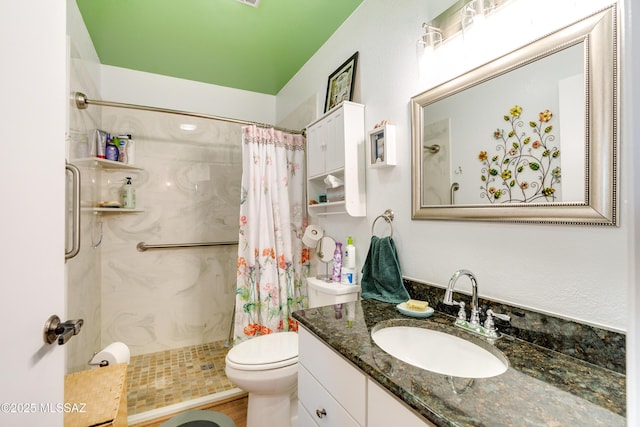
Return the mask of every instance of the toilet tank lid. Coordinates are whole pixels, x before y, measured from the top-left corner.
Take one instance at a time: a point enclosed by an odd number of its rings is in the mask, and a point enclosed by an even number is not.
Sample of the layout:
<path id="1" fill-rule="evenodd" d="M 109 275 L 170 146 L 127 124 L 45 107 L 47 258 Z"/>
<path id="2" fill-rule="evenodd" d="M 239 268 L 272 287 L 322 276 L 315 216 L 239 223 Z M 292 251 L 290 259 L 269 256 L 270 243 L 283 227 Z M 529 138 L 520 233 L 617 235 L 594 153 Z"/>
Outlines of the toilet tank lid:
<path id="1" fill-rule="evenodd" d="M 361 285 L 345 285 L 338 282 L 327 282 L 323 280 L 312 277 L 306 278 L 309 287 L 314 289 L 320 292 L 331 295 L 341 295 L 360 292 L 361 290 Z"/>
<path id="2" fill-rule="evenodd" d="M 266 335 L 259 336 L 242 342 L 235 346 L 228 352 L 227 357 L 231 362 L 242 365 L 257 365 L 274 364 L 298 358 L 298 336 L 296 332 L 277 332 Z"/>

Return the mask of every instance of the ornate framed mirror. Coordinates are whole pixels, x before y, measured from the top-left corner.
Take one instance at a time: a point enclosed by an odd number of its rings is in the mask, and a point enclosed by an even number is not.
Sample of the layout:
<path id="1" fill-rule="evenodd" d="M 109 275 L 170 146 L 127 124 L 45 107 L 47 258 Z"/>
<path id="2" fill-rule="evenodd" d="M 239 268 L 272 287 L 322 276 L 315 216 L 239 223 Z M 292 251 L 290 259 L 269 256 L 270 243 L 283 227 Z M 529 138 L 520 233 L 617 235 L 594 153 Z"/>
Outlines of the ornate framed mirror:
<path id="1" fill-rule="evenodd" d="M 412 219 L 471 220 L 593 225 L 618 225 L 618 80 L 616 7 L 612 6 L 412 98 Z"/>

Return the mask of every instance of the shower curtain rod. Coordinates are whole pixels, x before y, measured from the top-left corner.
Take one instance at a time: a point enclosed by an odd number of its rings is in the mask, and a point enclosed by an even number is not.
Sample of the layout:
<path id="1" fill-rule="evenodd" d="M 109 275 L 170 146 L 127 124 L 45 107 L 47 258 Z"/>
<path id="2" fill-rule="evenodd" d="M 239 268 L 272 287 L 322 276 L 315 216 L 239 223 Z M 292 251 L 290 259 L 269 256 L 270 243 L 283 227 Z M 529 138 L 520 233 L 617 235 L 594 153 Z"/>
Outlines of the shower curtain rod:
<path id="1" fill-rule="evenodd" d="M 98 100 L 91 100 L 86 97 L 86 95 L 80 92 L 75 92 L 74 94 L 75 104 L 78 109 L 86 109 L 91 104 L 95 105 L 112 107 L 132 109 L 180 115 L 214 120 L 245 125 L 254 125 L 262 127 L 272 127 L 277 130 L 283 131 L 294 134 L 300 134 L 304 135 L 306 131 L 293 130 L 256 122 L 224 117 L 198 113 L 147 106 Z"/>

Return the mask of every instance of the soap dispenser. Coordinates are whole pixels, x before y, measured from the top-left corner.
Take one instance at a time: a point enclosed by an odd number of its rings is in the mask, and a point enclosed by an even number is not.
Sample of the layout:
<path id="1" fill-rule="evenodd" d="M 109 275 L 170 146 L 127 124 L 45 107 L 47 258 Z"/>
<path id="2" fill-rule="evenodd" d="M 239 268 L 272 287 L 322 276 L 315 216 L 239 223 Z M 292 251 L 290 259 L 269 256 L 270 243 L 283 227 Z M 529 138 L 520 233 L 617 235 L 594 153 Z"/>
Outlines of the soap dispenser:
<path id="1" fill-rule="evenodd" d="M 135 193 L 135 189 L 132 183 L 132 177 L 126 177 L 126 180 L 121 190 L 122 203 L 122 207 L 126 209 L 135 209 L 136 202 Z"/>

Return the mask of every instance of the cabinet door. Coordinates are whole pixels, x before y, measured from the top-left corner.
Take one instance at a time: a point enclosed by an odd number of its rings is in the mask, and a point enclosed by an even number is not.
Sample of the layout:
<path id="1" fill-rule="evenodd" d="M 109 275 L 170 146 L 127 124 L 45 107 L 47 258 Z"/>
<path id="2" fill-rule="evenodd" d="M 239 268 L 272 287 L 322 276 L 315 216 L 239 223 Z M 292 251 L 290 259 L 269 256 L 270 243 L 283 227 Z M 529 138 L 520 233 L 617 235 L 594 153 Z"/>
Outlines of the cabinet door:
<path id="1" fill-rule="evenodd" d="M 298 393 L 301 410 L 309 414 L 317 426 L 324 427 L 359 427 L 361 426 L 341 404 L 330 394 L 316 378 L 314 378 L 305 367 L 300 364 L 298 374 Z"/>
<path id="2" fill-rule="evenodd" d="M 326 141 L 325 164 L 325 168 L 327 172 L 343 169 L 345 166 L 345 136 L 344 109 L 342 107 L 326 119 Z"/>
<path id="3" fill-rule="evenodd" d="M 416 414 L 373 381 L 367 380 L 368 393 L 367 410 L 368 427 L 387 427 L 391 426 L 414 427 L 436 427 L 432 423 Z"/>
<path id="4" fill-rule="evenodd" d="M 323 122 L 319 122 L 313 126 L 309 128 L 307 136 L 307 176 L 312 177 L 323 174 L 325 171 L 325 159 L 326 137 L 327 124 Z"/>
<path id="5" fill-rule="evenodd" d="M 298 423 L 297 427 L 318 427 L 318 425 L 313 419 L 306 409 L 303 404 L 299 400 L 298 405 Z"/>
<path id="6" fill-rule="evenodd" d="M 359 425 L 364 425 L 366 417 L 366 377 L 355 367 L 345 360 L 302 326 L 299 330 L 299 364 L 308 371 L 313 378 L 320 382 L 322 387 L 338 402 Z M 304 396 L 308 387 L 301 382 L 301 378 L 305 378 L 305 374 L 299 375 L 299 396 Z M 309 411 L 315 413 L 316 407 L 307 407 Z M 316 396 L 316 392 L 306 394 L 306 396 Z M 304 397 L 301 399 L 304 405 Z M 319 425 L 328 425 L 319 423 Z"/>

